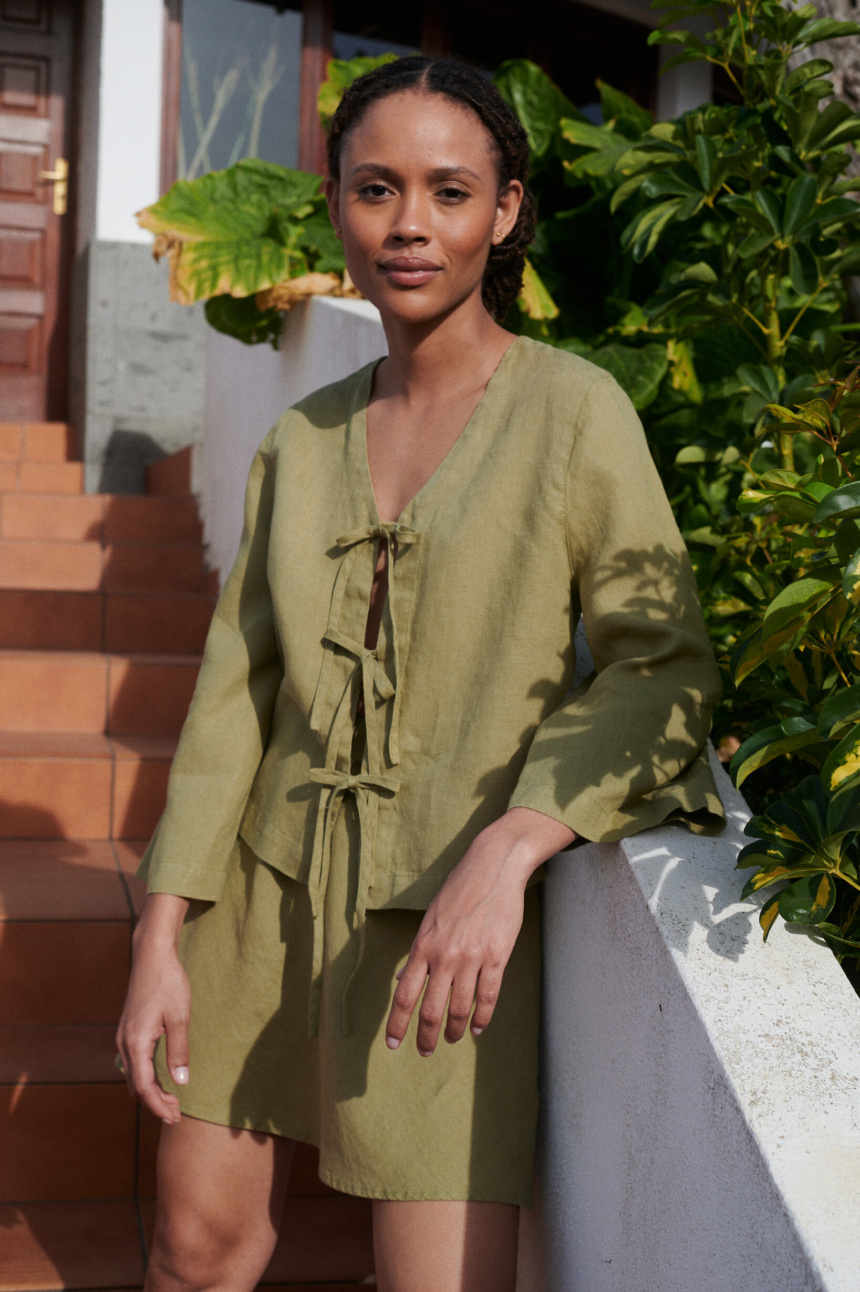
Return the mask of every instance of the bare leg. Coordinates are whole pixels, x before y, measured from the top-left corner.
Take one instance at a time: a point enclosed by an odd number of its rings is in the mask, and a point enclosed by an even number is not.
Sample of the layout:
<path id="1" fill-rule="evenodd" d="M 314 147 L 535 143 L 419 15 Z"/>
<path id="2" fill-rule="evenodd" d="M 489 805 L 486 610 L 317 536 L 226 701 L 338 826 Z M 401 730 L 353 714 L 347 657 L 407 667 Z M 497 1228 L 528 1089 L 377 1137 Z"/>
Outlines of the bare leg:
<path id="1" fill-rule="evenodd" d="M 279 1137 L 234 1129 L 185 1116 L 176 1124 L 162 1127 L 158 1158 L 158 1199 L 154 1240 L 144 1292 L 253 1292 L 271 1256 L 279 1231 L 294 1142 Z"/>
<path id="2" fill-rule="evenodd" d="M 515 1292 L 519 1209 L 511 1205 L 474 1202 L 435 1201 L 405 1202 L 373 1201 L 374 1248 L 379 1292 Z"/>

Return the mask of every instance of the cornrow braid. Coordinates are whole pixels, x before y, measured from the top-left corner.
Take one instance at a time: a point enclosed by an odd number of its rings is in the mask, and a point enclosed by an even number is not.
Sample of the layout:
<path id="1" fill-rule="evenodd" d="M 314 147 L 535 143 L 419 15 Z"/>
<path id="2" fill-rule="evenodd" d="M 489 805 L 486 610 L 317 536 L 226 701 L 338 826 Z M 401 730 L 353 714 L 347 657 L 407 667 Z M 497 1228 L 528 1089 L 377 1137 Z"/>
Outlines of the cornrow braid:
<path id="1" fill-rule="evenodd" d="M 527 249 L 535 238 L 536 204 L 527 184 L 530 161 L 527 135 L 515 114 L 488 79 L 472 67 L 452 59 L 435 59 L 417 55 L 401 58 L 378 67 L 356 80 L 347 88 L 334 115 L 327 140 L 328 173 L 336 180 L 340 175 L 340 158 L 346 137 L 358 124 L 371 104 L 392 94 L 413 89 L 439 94 L 468 107 L 476 114 L 492 138 L 501 188 L 518 179 L 523 186 L 524 194 L 515 226 L 500 244 L 491 246 L 482 284 L 482 300 L 489 313 L 501 322 L 520 292 Z"/>

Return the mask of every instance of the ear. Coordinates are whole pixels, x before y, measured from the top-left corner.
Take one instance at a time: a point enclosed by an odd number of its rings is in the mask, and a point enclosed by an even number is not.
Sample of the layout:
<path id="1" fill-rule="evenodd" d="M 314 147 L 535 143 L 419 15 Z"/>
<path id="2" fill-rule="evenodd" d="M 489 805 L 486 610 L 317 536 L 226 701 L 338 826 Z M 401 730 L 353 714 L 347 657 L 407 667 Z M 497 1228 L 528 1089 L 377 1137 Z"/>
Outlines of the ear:
<path id="1" fill-rule="evenodd" d="M 324 182 L 323 191 L 326 201 L 330 220 L 338 237 L 342 237 L 339 212 L 339 183 L 331 177 L 327 177 Z"/>
<path id="2" fill-rule="evenodd" d="M 498 245 L 510 234 L 516 223 L 524 192 L 522 183 L 518 180 L 512 180 L 503 188 L 499 190 L 492 240 L 494 245 Z"/>

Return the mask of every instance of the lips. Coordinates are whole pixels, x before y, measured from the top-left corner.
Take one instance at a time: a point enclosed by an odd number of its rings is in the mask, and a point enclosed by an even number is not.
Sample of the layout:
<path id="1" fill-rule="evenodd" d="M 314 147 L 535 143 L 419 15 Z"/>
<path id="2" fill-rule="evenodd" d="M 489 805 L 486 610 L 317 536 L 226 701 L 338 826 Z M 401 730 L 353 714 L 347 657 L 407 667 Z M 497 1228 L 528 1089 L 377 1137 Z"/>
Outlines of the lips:
<path id="1" fill-rule="evenodd" d="M 419 257 L 409 256 L 400 256 L 379 264 L 379 268 L 389 279 L 393 283 L 401 286 L 412 287 L 420 286 L 432 280 L 441 270 L 441 266 Z"/>

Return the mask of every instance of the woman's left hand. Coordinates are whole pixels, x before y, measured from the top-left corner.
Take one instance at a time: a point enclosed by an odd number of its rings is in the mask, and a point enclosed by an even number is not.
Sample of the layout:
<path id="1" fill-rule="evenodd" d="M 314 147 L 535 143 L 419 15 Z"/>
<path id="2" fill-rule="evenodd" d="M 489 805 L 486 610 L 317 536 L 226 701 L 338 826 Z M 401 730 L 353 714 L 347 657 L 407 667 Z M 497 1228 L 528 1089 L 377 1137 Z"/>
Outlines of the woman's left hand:
<path id="1" fill-rule="evenodd" d="M 512 809 L 478 835 L 427 909 L 398 984 L 386 1028 L 386 1042 L 392 1050 L 401 1044 L 423 990 L 417 1033 L 417 1050 L 427 1058 L 435 1049 L 448 1007 L 445 1040 L 455 1043 L 463 1036 L 471 1018 L 471 1033 L 477 1037 L 492 1017 L 504 972 L 522 923 L 525 889 L 530 875 L 545 861 L 575 840 L 575 833 L 557 820 L 534 810 L 520 807 Z"/>

